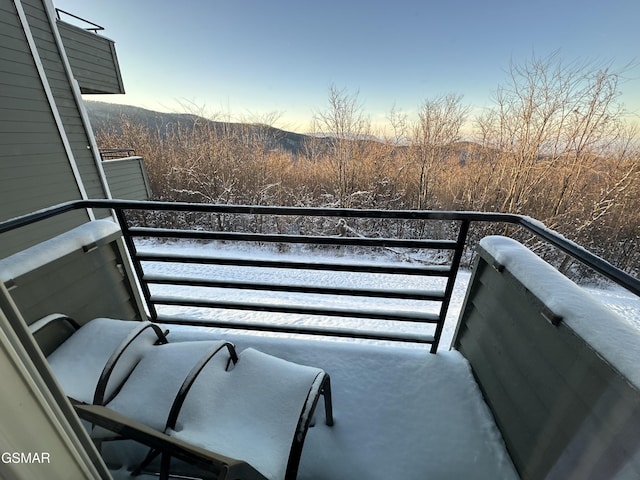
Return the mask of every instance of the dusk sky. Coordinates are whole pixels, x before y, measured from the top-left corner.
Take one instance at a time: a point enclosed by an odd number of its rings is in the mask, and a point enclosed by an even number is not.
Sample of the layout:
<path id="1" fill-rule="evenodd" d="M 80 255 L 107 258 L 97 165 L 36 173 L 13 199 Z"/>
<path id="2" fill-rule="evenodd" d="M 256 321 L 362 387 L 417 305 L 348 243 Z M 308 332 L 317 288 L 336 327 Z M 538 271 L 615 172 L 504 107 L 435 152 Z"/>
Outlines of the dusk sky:
<path id="1" fill-rule="evenodd" d="M 458 93 L 477 111 L 491 104 L 491 96 L 498 86 L 507 82 L 509 62 L 521 63 L 534 55 L 545 57 L 557 50 L 564 62 L 585 61 L 612 63 L 615 70 L 635 61 L 621 86 L 623 104 L 636 115 L 640 114 L 640 0 L 525 0 L 396 1 L 214 0 L 54 0 L 55 6 L 106 27 L 102 34 L 115 41 L 127 94 L 87 98 L 136 105 L 155 110 L 180 112 L 190 103 L 211 116 L 217 114 L 237 120 L 259 118 L 273 112 L 281 113 L 275 126 L 296 131 L 309 131 L 312 114 L 326 108 L 328 88 L 332 85 L 358 95 L 374 125 L 384 122 L 392 107 L 411 115 L 425 99 L 449 93 Z"/>

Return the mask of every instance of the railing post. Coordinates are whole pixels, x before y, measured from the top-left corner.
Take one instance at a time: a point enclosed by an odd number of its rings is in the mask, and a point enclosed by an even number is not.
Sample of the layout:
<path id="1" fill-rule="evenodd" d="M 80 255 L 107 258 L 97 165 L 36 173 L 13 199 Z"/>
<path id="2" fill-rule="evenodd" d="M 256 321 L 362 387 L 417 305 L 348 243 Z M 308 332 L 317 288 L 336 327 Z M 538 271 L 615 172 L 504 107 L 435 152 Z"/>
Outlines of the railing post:
<path id="1" fill-rule="evenodd" d="M 444 325 L 451 299 L 461 260 L 466 243 L 470 222 L 469 220 L 462 220 L 459 231 L 449 273 L 445 290 L 445 294 L 442 303 L 439 315 L 439 321 L 436 326 L 434 337 L 434 341 L 431 347 L 431 353 L 436 353 L 438 348 Z"/>
<path id="2" fill-rule="evenodd" d="M 136 276 L 137 282 L 141 289 L 151 320 L 155 321 L 157 318 L 157 312 L 155 306 L 151 300 L 151 295 L 148 283 L 144 280 L 144 272 L 140 261 L 138 257 L 136 246 L 130 233 L 129 226 L 122 208 L 115 208 L 115 212 L 123 235 L 124 241 L 128 251 L 133 267 Z"/>

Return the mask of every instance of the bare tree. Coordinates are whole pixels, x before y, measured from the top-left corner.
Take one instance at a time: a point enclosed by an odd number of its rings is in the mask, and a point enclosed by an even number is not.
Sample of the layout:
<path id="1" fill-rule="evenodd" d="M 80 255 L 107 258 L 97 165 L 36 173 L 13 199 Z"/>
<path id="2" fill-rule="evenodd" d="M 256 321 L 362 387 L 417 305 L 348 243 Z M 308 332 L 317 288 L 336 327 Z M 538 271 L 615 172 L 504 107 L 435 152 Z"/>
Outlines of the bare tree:
<path id="1" fill-rule="evenodd" d="M 315 114 L 313 119 L 315 130 L 314 134 L 327 137 L 330 141 L 327 159 L 333 171 L 335 182 L 335 206 L 350 207 L 354 195 L 357 191 L 357 181 L 360 165 L 363 161 L 365 141 L 370 139 L 371 134 L 370 121 L 364 112 L 363 106 L 358 97 L 358 92 L 350 93 L 345 89 L 339 89 L 334 85 L 330 85 L 329 91 L 328 105 L 326 109 Z"/>
<path id="2" fill-rule="evenodd" d="M 494 98 L 495 106 L 478 118 L 478 125 L 483 145 L 501 157 L 497 179 L 502 187 L 501 211 L 527 212 L 536 201 L 547 202 L 547 216 L 559 215 L 566 206 L 566 200 L 576 195 L 576 180 L 594 158 L 606 154 L 608 149 L 620 135 L 622 107 L 618 102 L 620 73 L 611 70 L 610 66 L 576 62 L 564 64 L 557 52 L 545 58 L 534 57 L 520 65 L 515 63 L 510 64 L 508 84 L 497 89 Z M 551 195 L 543 188 L 551 176 L 560 177 L 559 190 Z M 535 193 L 545 192 L 545 199 Z"/>
<path id="3" fill-rule="evenodd" d="M 460 139 L 460 131 L 470 109 L 462 104 L 462 96 L 454 93 L 423 101 L 418 114 L 418 121 L 412 126 L 412 149 L 415 163 L 418 167 L 418 191 L 416 208 L 421 209 L 436 207 L 435 183 L 446 162 L 454 150 L 455 145 Z"/>

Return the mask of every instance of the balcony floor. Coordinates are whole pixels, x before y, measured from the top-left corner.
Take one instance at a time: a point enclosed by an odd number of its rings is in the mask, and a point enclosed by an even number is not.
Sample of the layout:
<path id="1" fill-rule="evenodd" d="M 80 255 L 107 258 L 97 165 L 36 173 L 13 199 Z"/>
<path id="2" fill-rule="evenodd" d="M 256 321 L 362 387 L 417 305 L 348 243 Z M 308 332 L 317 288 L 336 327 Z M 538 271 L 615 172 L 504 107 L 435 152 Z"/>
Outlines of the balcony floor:
<path id="1" fill-rule="evenodd" d="M 310 429 L 305 444 L 298 478 L 318 480 L 361 479 L 457 479 L 461 478 L 492 479 L 518 478 L 506 451 L 500 435 L 476 385 L 467 362 L 458 352 L 452 351 L 432 355 L 425 349 L 402 346 L 387 346 L 350 341 L 308 340 L 265 336 L 244 335 L 213 329 L 171 326 L 170 341 L 224 338 L 236 344 L 239 351 L 250 346 L 298 363 L 321 367 L 331 374 L 335 422 L 333 427 L 324 426 L 322 408 L 318 408 L 316 425 Z"/>

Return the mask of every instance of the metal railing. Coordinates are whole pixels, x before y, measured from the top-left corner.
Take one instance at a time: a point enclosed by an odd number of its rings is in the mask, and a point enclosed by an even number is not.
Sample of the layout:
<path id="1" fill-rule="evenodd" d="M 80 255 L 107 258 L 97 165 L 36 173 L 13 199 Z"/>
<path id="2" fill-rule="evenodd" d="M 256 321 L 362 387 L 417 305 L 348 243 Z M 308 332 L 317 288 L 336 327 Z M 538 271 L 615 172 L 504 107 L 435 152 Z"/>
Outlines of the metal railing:
<path id="1" fill-rule="evenodd" d="M 102 161 L 131 157 L 135 156 L 135 150 L 132 148 L 110 148 L 112 149 L 101 148 L 99 151 Z"/>
<path id="2" fill-rule="evenodd" d="M 55 9 L 58 20 L 64 20 L 61 18 L 61 14 L 72 18 L 80 21 L 87 25 L 90 25 L 90 27 L 80 27 L 86 30 L 97 34 L 97 32 L 105 29 L 101 26 L 83 18 L 58 8 Z"/>
<path id="3" fill-rule="evenodd" d="M 474 223 L 499 223 L 517 225 L 554 246 L 635 294 L 640 296 L 640 281 L 528 217 L 510 214 L 446 211 L 374 210 L 198 204 L 188 203 L 105 200 L 84 200 L 64 204 L 0 223 L 0 234 L 18 228 L 77 209 L 104 208 L 112 209 L 120 225 L 151 318 L 158 322 L 292 333 L 422 343 L 430 345 L 432 353 L 437 350 L 470 226 Z M 451 238 L 394 238 L 363 236 L 347 236 L 338 231 L 310 235 L 272 232 L 233 231 L 217 228 L 200 229 L 140 226 L 140 215 L 164 215 L 168 212 L 221 216 L 292 219 L 315 217 L 319 219 L 335 218 L 343 222 L 387 221 L 392 222 L 418 222 L 435 221 L 446 224 Z M 314 245 L 320 248 L 354 248 L 361 252 L 370 249 L 389 249 L 415 252 L 436 251 L 447 262 L 435 264 L 398 263 L 393 265 L 356 261 L 309 261 L 303 258 L 277 257 L 261 258 L 213 255 L 186 255 L 178 253 L 165 253 L 156 249 L 141 251 L 136 238 L 187 239 L 199 241 L 246 242 L 263 245 Z M 167 262 L 189 265 L 209 265 L 314 271 L 379 273 L 387 275 L 428 276 L 443 279 L 441 288 L 425 290 L 411 288 L 389 289 L 364 287 L 350 288 L 327 285 L 232 280 L 191 275 L 159 274 L 149 270 L 149 265 Z M 341 322 L 311 324 L 283 321 L 278 322 L 232 321 L 217 319 L 198 319 L 167 315 L 160 311 L 168 306 L 203 309 L 220 309 L 327 317 L 346 319 L 368 319 L 367 325 L 382 323 L 386 328 L 344 326 Z M 379 298 L 413 302 L 411 309 L 359 308 L 355 309 L 329 306 L 327 301 L 315 305 L 268 301 L 256 302 L 242 300 L 246 291 L 342 297 Z M 212 292 L 193 297 L 174 296 L 155 291 L 158 285 L 178 287 L 202 287 L 208 292 L 218 289 L 230 289 L 238 294 L 233 300 L 225 300 Z M 424 326 L 412 333 L 405 325 Z"/>

